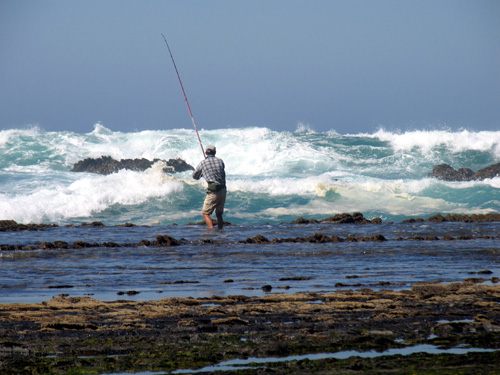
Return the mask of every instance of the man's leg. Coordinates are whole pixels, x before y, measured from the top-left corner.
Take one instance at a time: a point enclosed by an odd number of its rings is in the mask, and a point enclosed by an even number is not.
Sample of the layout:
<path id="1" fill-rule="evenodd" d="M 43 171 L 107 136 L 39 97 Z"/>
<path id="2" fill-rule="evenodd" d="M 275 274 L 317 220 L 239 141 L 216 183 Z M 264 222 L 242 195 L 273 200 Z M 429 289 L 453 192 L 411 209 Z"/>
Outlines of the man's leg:
<path id="1" fill-rule="evenodd" d="M 202 214 L 203 217 L 209 229 L 213 229 L 213 222 L 210 216 L 211 215 L 206 214 Z"/>
<path id="2" fill-rule="evenodd" d="M 225 188 L 219 192 L 218 193 L 218 200 L 217 205 L 215 211 L 217 219 L 217 224 L 219 229 L 223 229 L 224 224 L 223 217 L 224 207 L 226 199 L 226 190 Z"/>
<path id="3" fill-rule="evenodd" d="M 223 224 L 224 226 L 223 219 L 223 215 L 219 213 L 216 213 L 218 229 L 223 229 Z"/>

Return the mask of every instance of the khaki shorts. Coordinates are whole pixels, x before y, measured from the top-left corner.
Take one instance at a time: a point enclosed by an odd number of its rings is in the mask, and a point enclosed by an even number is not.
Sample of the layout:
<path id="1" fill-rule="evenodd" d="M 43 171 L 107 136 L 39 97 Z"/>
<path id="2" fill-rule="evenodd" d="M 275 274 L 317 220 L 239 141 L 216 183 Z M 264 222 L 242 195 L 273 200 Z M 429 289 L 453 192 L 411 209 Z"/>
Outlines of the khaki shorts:
<path id="1" fill-rule="evenodd" d="M 226 192 L 228 191 L 224 188 L 217 192 L 208 191 L 203 205 L 202 214 L 211 215 L 215 209 L 217 214 L 222 215 L 224 211 L 224 207 L 226 198 Z"/>

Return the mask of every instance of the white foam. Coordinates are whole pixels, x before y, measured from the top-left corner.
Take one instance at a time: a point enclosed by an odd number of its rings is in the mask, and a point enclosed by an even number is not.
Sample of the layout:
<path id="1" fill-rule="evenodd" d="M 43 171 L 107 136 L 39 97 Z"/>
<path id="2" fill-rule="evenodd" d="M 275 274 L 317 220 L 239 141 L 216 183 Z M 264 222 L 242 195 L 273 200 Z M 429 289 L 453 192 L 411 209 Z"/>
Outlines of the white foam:
<path id="1" fill-rule="evenodd" d="M 430 131 L 422 130 L 408 131 L 400 133 L 395 133 L 381 129 L 373 134 L 365 134 L 365 136 L 377 138 L 383 141 L 390 142 L 394 150 L 399 151 L 403 150 L 408 151 L 416 147 L 420 148 L 424 154 L 440 146 L 445 146 L 450 152 L 457 153 L 470 150 L 483 151 L 492 151 L 496 158 L 500 158 L 500 132 L 496 131 L 481 131 L 475 132 L 464 130 L 455 132 L 443 130 L 436 130 Z"/>
<path id="2" fill-rule="evenodd" d="M 56 184 L 36 190 L 29 194 L 1 194 L 0 207 L 0 219 L 11 219 L 24 223 L 57 222 L 63 221 L 69 218 L 89 217 L 116 204 L 125 205 L 134 205 L 142 203 L 152 197 L 166 197 L 175 192 L 182 191 L 184 183 L 170 179 L 162 172 L 160 168 L 156 167 L 143 172 L 136 172 L 125 170 L 107 176 L 87 174 L 80 174 L 81 177 L 68 185 Z"/>

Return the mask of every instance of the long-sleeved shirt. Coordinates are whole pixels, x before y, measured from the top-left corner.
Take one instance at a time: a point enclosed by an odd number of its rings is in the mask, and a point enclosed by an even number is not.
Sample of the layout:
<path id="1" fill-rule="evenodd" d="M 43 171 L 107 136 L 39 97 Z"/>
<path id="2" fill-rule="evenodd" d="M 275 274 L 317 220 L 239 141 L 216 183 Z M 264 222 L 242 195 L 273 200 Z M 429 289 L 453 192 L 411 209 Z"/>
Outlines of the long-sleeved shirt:
<path id="1" fill-rule="evenodd" d="M 212 155 L 207 155 L 206 159 L 201 161 L 196 169 L 192 174 L 193 178 L 197 180 L 204 177 L 207 182 L 214 182 L 220 185 L 224 185 L 224 187 L 226 183 L 225 176 L 225 167 L 224 163 L 221 159 L 216 157 Z"/>

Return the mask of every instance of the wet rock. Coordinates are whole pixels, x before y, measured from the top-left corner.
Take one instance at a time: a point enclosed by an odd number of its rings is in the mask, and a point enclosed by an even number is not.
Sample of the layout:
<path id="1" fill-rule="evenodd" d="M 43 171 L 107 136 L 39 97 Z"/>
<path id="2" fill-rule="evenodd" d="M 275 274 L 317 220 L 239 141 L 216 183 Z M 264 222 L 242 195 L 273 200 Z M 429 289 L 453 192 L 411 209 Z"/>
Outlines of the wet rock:
<path id="1" fill-rule="evenodd" d="M 103 227 L 105 226 L 102 222 L 96 221 L 89 223 L 81 223 L 80 227 Z"/>
<path id="2" fill-rule="evenodd" d="M 54 322 L 48 322 L 46 323 L 42 323 L 41 328 L 43 329 L 64 330 L 85 330 L 89 329 L 91 330 L 95 330 L 98 328 L 97 325 L 93 324 L 85 323 L 76 323 Z"/>
<path id="3" fill-rule="evenodd" d="M 295 224 L 316 224 L 320 223 L 333 224 L 382 224 L 382 218 L 374 218 L 373 220 L 369 220 L 364 217 L 362 213 L 356 212 L 352 214 L 344 213 L 335 215 L 318 221 L 314 219 L 308 219 L 301 217 L 290 223 Z"/>
<path id="4" fill-rule="evenodd" d="M 173 159 L 165 160 L 155 159 L 152 161 L 144 158 L 138 159 L 122 159 L 118 161 L 108 156 L 102 156 L 99 158 L 88 158 L 75 163 L 71 171 L 74 172 L 88 172 L 106 175 L 117 172 L 122 169 L 137 171 L 143 171 L 149 168 L 158 161 L 162 161 L 167 165 L 164 169 L 165 173 L 185 172 L 183 171 L 194 170 L 194 168 L 181 159 Z"/>
<path id="5" fill-rule="evenodd" d="M 49 242 L 42 242 L 39 247 L 41 249 L 55 249 L 56 247 L 53 243 Z"/>
<path id="6" fill-rule="evenodd" d="M 332 242 L 332 239 L 328 236 L 322 233 L 315 233 L 315 235 L 308 238 L 308 242 L 313 243 L 325 243 Z"/>
<path id="7" fill-rule="evenodd" d="M 231 317 L 227 318 L 213 320 L 212 319 L 211 324 L 220 325 L 228 325 L 226 324 L 233 325 L 247 325 L 250 323 L 249 322 L 240 318 L 236 317 Z"/>
<path id="8" fill-rule="evenodd" d="M 434 166 L 433 171 L 427 176 L 447 181 L 461 181 L 482 180 L 495 177 L 500 176 L 500 163 L 498 163 L 482 169 L 476 172 L 468 168 L 461 168 L 457 170 L 447 164 L 442 164 Z"/>
<path id="9" fill-rule="evenodd" d="M 318 220 L 314 219 L 308 219 L 301 217 L 300 217 L 290 223 L 293 224 L 318 224 L 319 222 Z"/>
<path id="10" fill-rule="evenodd" d="M 252 238 L 248 238 L 244 241 L 247 243 L 253 243 L 257 244 L 270 243 L 270 241 L 265 237 L 259 234 Z"/>
<path id="11" fill-rule="evenodd" d="M 434 177 L 442 180 L 449 181 L 469 181 L 475 173 L 470 169 L 466 168 L 462 168 L 457 171 L 454 168 L 447 164 L 441 164 L 433 167 L 433 171 L 427 176 Z"/>
<path id="12" fill-rule="evenodd" d="M 480 214 L 464 215 L 466 214 L 446 214 L 444 217 L 442 213 L 438 213 L 427 218 L 428 219 L 418 218 L 413 218 L 407 219 L 402 221 L 402 223 L 420 223 L 425 221 L 437 223 L 448 222 L 463 222 L 467 223 L 478 222 L 495 222 L 500 221 L 500 214 L 496 213 Z"/>
<path id="13" fill-rule="evenodd" d="M 158 235 L 156 238 L 156 242 L 155 240 L 154 245 L 159 246 L 177 246 L 181 244 L 181 242 L 167 235 Z"/>
<path id="14" fill-rule="evenodd" d="M 354 372 L 371 373 L 381 370 L 392 373 L 413 373 L 417 368 L 426 373 L 470 373 L 493 374 L 498 372 L 500 337 L 498 301 L 500 294 L 500 287 L 464 283 L 431 289 L 432 285 L 421 285 L 409 290 L 343 290 L 330 293 L 269 294 L 264 297 L 239 296 L 192 298 L 174 297 L 151 301 L 99 301 L 87 297 L 55 298 L 39 304 L 0 304 L 0 330 L 2 337 L 0 344 L 0 373 L 7 373 L 58 373 L 101 373 L 146 372 L 152 369 L 168 373 L 190 368 L 199 368 L 233 358 L 265 357 L 277 353 L 281 355 L 298 355 L 318 353 L 331 353 L 347 350 L 381 352 L 379 356 L 367 360 L 356 356 L 344 359 L 285 361 L 281 364 L 259 364 L 258 373 L 294 374 L 315 373 L 349 373 Z M 495 349 L 490 352 L 470 352 L 464 355 L 421 353 L 410 355 L 382 355 L 387 348 L 400 348 L 420 344 L 430 344 L 449 347 L 476 347 Z M 433 295 L 424 299 L 421 295 L 424 287 Z M 430 338 L 432 332 L 439 337 Z M 319 304 L 307 303 L 320 300 Z"/>
<path id="15" fill-rule="evenodd" d="M 16 221 L 12 220 L 0 220 L 0 231 L 34 231 L 43 230 L 47 228 L 51 228 L 58 227 L 58 225 L 54 224 L 18 224 Z"/>
<path id="16" fill-rule="evenodd" d="M 68 248 L 68 244 L 67 242 L 56 240 L 58 241 L 54 241 L 54 246 L 59 249 L 66 249 Z"/>
<path id="17" fill-rule="evenodd" d="M 100 245 L 96 243 L 92 243 L 94 244 L 84 241 L 75 241 L 72 246 L 72 248 L 77 249 L 87 248 L 92 247 L 100 247 Z"/>
<path id="18" fill-rule="evenodd" d="M 336 235 L 332 235 L 331 239 L 333 243 L 334 243 L 345 242 L 343 241 L 345 240 L 340 237 Z"/>
<path id="19" fill-rule="evenodd" d="M 263 285 L 261 289 L 266 292 L 270 292 L 272 290 L 272 286 L 270 285 Z"/>
<path id="20" fill-rule="evenodd" d="M 375 234 L 370 237 L 368 237 L 365 239 L 366 241 L 375 242 L 383 242 L 388 240 L 381 234 Z"/>
<path id="21" fill-rule="evenodd" d="M 498 163 L 482 169 L 475 173 L 473 177 L 474 180 L 480 180 L 497 177 L 500 176 L 500 163 Z"/>

